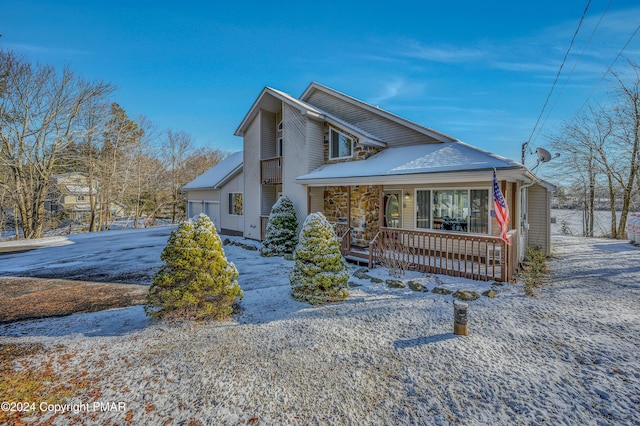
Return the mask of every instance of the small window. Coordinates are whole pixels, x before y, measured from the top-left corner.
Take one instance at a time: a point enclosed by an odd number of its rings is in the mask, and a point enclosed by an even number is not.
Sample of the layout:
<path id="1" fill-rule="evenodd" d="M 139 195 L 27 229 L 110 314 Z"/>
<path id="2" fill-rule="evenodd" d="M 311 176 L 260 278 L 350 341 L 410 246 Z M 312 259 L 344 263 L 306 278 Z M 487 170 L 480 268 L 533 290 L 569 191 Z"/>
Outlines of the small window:
<path id="1" fill-rule="evenodd" d="M 243 215 L 243 193 L 229 193 L 229 214 L 239 216 Z"/>
<path id="2" fill-rule="evenodd" d="M 76 197 L 76 199 L 78 202 L 82 202 L 86 201 L 86 199 L 84 195 L 80 195 Z"/>
<path id="3" fill-rule="evenodd" d="M 281 138 L 278 138 L 278 142 L 277 153 L 278 156 L 283 156 L 283 138 L 279 137 Z"/>
<path id="4" fill-rule="evenodd" d="M 335 159 L 352 157 L 353 145 L 352 139 L 342 133 L 336 130 L 332 129 L 330 131 L 330 159 Z"/>

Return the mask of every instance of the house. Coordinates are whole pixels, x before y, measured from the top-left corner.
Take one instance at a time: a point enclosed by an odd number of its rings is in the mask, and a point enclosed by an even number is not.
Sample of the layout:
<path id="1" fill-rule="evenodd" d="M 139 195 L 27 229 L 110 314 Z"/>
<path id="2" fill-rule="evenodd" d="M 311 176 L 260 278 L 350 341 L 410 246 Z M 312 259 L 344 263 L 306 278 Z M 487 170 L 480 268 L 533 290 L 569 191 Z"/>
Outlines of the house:
<path id="1" fill-rule="evenodd" d="M 243 152 L 240 151 L 232 154 L 187 184 L 183 188 L 187 195 L 187 217 L 193 217 L 201 213 L 207 214 L 213 222 L 220 233 L 232 235 L 242 235 L 244 228 L 243 163 Z"/>
<path id="2" fill-rule="evenodd" d="M 96 179 L 90 180 L 87 174 L 80 172 L 69 172 L 66 173 L 54 175 L 52 179 L 52 183 L 45 202 L 45 210 L 55 215 L 62 213 L 67 214 L 71 221 L 80 222 L 84 222 L 88 221 L 91 213 L 91 198 L 99 210 L 99 184 Z M 123 217 L 126 213 L 125 206 L 117 202 L 111 202 L 109 212 L 112 217 Z"/>
<path id="3" fill-rule="evenodd" d="M 270 209 L 280 195 L 285 194 L 294 202 L 300 224 L 311 212 L 322 212 L 335 226 L 345 255 L 368 260 L 370 267 L 395 257 L 420 270 L 485 279 L 510 280 L 528 244 L 535 244 L 550 253 L 550 192 L 554 187 L 541 181 L 521 164 L 478 148 L 317 83 L 312 83 L 298 99 L 268 86 L 263 89 L 234 133 L 244 138 L 244 237 L 262 240 Z M 510 211 L 509 245 L 499 237 L 499 228 L 493 208 L 493 176 L 494 170 Z"/>

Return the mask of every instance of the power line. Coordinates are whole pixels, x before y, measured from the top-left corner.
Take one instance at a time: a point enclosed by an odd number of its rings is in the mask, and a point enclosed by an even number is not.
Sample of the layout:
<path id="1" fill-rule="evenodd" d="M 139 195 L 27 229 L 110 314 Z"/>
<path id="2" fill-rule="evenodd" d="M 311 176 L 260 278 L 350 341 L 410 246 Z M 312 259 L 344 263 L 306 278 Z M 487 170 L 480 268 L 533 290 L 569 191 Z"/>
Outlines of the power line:
<path id="1" fill-rule="evenodd" d="M 540 128 L 544 127 L 548 119 L 558 102 L 565 90 L 569 81 L 574 73 L 578 63 L 583 56 L 587 48 L 592 40 L 600 25 L 605 15 L 608 11 L 613 1 L 614 0 L 609 0 L 607 5 L 601 14 L 599 19 L 590 35 L 578 57 L 575 62 L 567 78 L 564 83 L 560 92 L 556 97 L 553 104 L 547 114 Z"/>
<path id="2" fill-rule="evenodd" d="M 611 63 L 600 79 L 596 84 L 589 95 L 577 111 L 576 116 L 580 113 L 580 111 L 584 108 L 599 86 L 600 84 L 610 72 L 616 62 L 640 30 L 640 24 L 639 24 Z"/>
<path id="3" fill-rule="evenodd" d="M 560 66 L 556 74 L 554 81 L 545 101 L 531 133 L 526 143 L 527 145 L 530 143 L 533 136 L 537 128 L 546 107 L 549 101 L 562 70 L 566 62 L 566 60 L 571 50 L 584 19 L 591 3 L 591 0 L 588 0 L 585 8 L 579 22 L 577 27 L 574 33 L 569 46 L 564 56 Z"/>

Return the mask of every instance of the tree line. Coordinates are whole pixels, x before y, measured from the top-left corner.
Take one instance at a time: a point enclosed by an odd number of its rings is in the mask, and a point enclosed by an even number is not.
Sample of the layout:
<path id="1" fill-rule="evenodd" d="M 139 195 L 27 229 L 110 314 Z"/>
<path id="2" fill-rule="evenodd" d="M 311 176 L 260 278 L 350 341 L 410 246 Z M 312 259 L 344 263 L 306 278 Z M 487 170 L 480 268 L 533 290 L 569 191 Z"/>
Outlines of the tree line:
<path id="1" fill-rule="evenodd" d="M 639 209 L 640 169 L 640 65 L 630 62 L 623 72 L 612 72 L 613 80 L 613 88 L 605 102 L 592 104 L 583 112 L 572 120 L 567 122 L 550 138 L 553 150 L 561 153 L 561 161 L 553 162 L 554 177 L 568 185 L 563 190 L 564 194 L 570 193 L 583 210 L 585 220 L 583 232 L 585 236 L 593 236 L 596 210 L 603 197 L 611 213 L 610 234 L 611 238 L 626 239 L 626 226 L 629 213 Z"/>
<path id="2" fill-rule="evenodd" d="M 153 221 L 160 217 L 175 223 L 184 219 L 185 205 L 181 187 L 223 159 L 227 153 L 217 149 L 195 147 L 189 134 L 182 131 L 167 130 L 160 133 L 145 116 L 131 118 L 118 103 L 113 101 L 114 86 L 102 81 L 90 82 L 77 75 L 68 67 L 58 71 L 52 66 L 31 63 L 27 58 L 10 51 L 0 51 L 0 230 L 9 226 L 16 230 L 16 237 L 39 238 L 48 228 L 57 227 L 67 219 L 64 213 L 55 215 L 45 209 L 46 202 L 52 191 L 55 176 L 66 173 L 82 173 L 89 189 L 87 195 L 88 215 L 86 227 L 88 231 L 108 230 L 113 220 L 108 207 L 116 203 L 123 206 L 135 228 L 143 218 Z"/>

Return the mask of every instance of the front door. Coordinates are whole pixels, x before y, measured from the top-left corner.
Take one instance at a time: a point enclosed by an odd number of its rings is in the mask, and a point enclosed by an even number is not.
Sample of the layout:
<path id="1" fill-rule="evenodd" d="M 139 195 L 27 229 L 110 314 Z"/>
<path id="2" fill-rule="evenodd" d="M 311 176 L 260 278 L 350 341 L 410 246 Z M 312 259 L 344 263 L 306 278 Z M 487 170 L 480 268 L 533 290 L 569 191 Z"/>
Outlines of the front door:
<path id="1" fill-rule="evenodd" d="M 402 204 L 401 197 L 402 191 L 389 191 L 384 193 L 384 206 L 383 204 L 384 212 L 384 226 L 392 228 L 402 228 Z"/>

